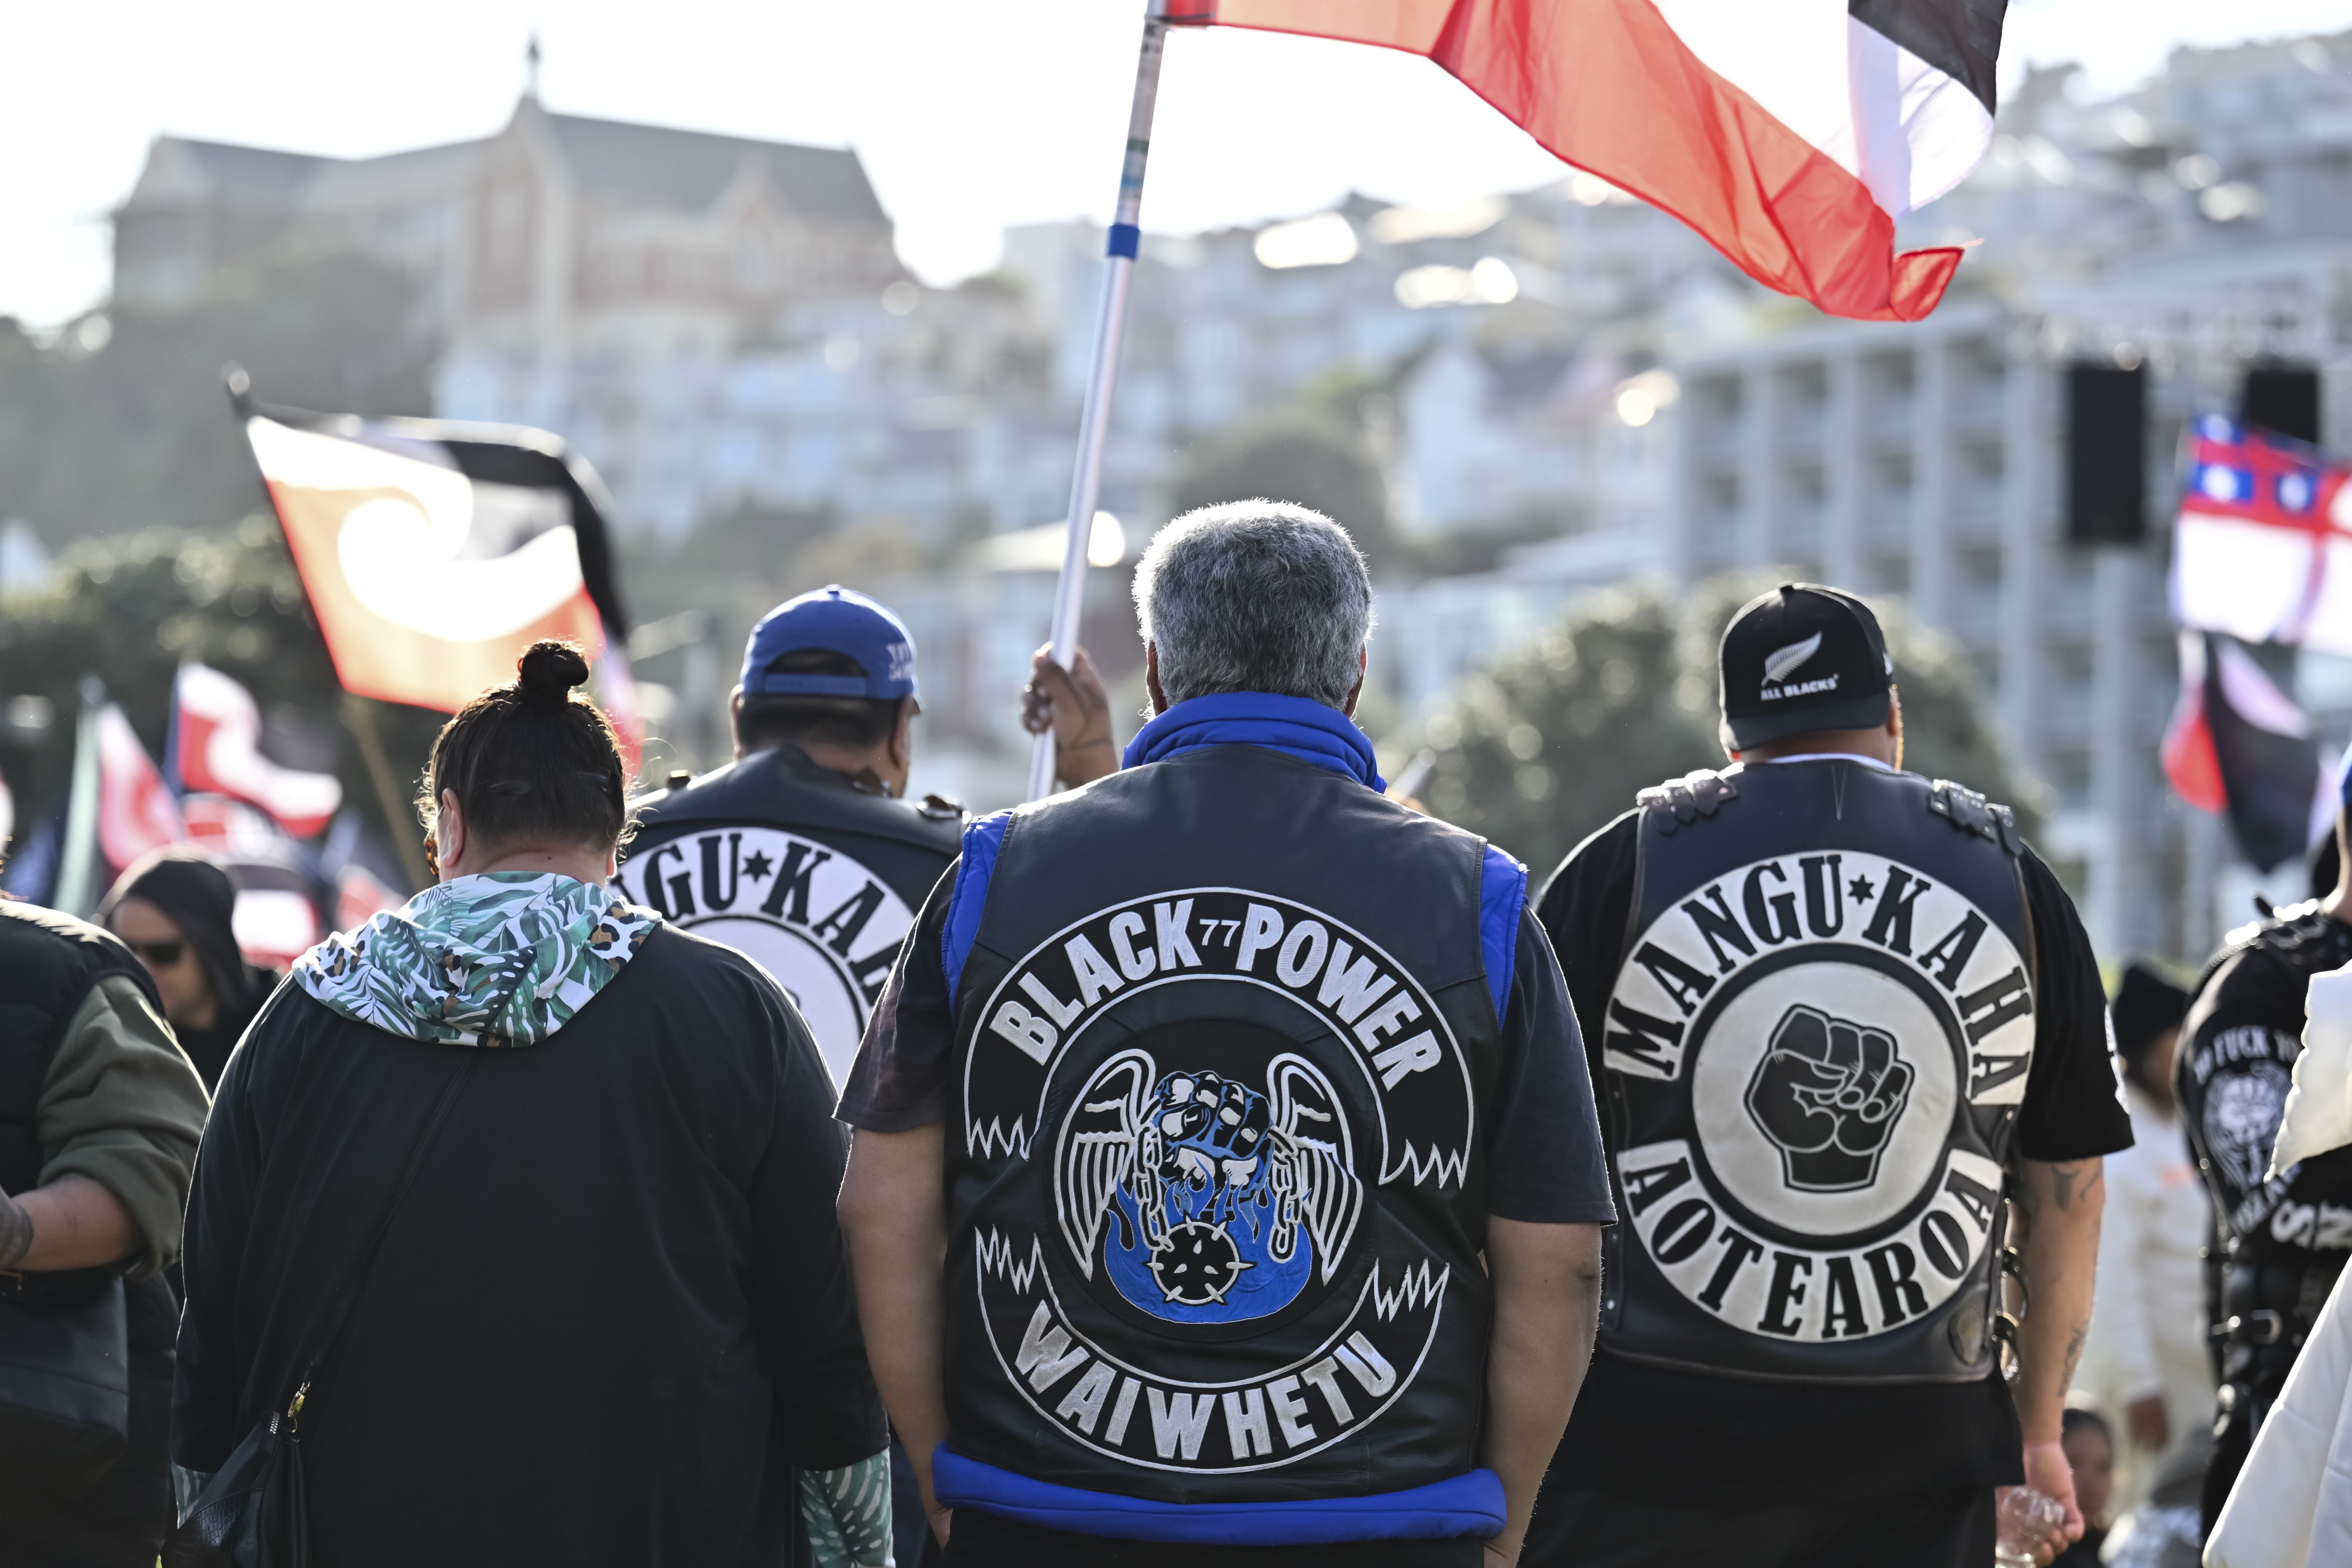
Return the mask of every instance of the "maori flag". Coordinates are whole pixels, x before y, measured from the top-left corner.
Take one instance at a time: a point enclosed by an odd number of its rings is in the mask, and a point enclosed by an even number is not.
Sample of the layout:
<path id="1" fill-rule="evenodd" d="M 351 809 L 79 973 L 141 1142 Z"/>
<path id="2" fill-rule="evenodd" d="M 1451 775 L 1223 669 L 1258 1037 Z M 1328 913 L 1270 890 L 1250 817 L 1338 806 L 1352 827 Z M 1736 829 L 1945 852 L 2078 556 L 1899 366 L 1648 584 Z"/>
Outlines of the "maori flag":
<path id="1" fill-rule="evenodd" d="M 2352 464 L 2300 441 L 2213 416 L 2197 418 L 2186 436 L 2183 487 L 2176 529 L 2171 590 L 2176 618 L 2183 626 L 2227 633 L 2245 641 L 2289 643 L 2339 655 L 2352 652 Z"/>
<path id="2" fill-rule="evenodd" d="M 609 502 L 593 468 L 555 436 L 529 429 L 415 419 L 372 420 L 258 406 L 243 396 L 241 371 L 232 376 L 231 392 L 343 687 L 354 695 L 453 712 L 488 687 L 511 680 L 521 652 L 539 638 L 568 639 L 603 660 L 599 685 L 625 733 L 636 727 L 623 649 L 627 627 L 615 589 L 604 517 Z"/>
<path id="3" fill-rule="evenodd" d="M 323 829 L 341 802 L 341 788 L 335 776 L 283 767 L 262 754 L 262 719 L 251 693 L 233 678 L 194 661 L 185 661 L 175 676 L 165 771 L 182 793 L 206 792 L 228 796 L 265 810 L 294 839 L 310 838 Z"/>
<path id="4" fill-rule="evenodd" d="M 1918 320 L 1937 304 L 1960 259 L 1954 246 L 1896 253 L 1895 220 L 1956 186 L 1990 147 L 2004 0 L 1171 0 L 1171 23 L 1211 23 L 1358 41 L 1430 57 L 1559 157 L 1682 219 L 1759 282 L 1809 300 L 1831 315 L 1862 319 Z"/>
<path id="5" fill-rule="evenodd" d="M 2265 873 L 2280 863 L 2304 855 L 2333 822 L 2337 799 L 2307 716 L 2237 643 L 2227 637 L 2186 630 L 2179 634 L 2181 695 L 2163 738 L 2162 759 L 2168 780 L 2184 801 L 2209 813 L 2227 816 L 2243 858 Z"/>

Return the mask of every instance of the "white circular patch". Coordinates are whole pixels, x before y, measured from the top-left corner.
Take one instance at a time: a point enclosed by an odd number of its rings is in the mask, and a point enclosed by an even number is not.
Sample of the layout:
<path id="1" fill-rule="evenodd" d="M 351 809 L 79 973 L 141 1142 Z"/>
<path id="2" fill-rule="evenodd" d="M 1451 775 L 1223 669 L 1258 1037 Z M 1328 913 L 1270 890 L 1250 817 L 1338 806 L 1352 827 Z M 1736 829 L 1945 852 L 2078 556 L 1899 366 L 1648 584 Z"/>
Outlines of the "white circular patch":
<path id="1" fill-rule="evenodd" d="M 712 825 L 655 844 L 634 845 L 614 883 L 631 902 L 650 906 L 698 936 L 733 946 L 761 964 L 791 996 L 806 1020 L 836 1085 L 845 1082 L 872 1007 L 915 916 L 883 879 L 839 850 L 779 829 Z"/>
<path id="2" fill-rule="evenodd" d="M 1937 878 L 1880 855 L 1827 851 L 1792 853 L 1740 865 L 1671 904 L 1636 937 L 1612 993 L 1602 1057 L 1631 1094 L 1637 1139 L 1615 1156 L 1627 1220 L 1638 1243 L 1674 1290 L 1730 1327 L 1777 1339 L 1816 1342 L 1874 1336 L 1939 1309 L 1981 1264 L 2000 1201 L 2000 1166 L 1954 1136 L 1965 1110 L 2020 1104 L 2032 1054 L 2034 998 L 2026 958 L 1991 916 Z"/>

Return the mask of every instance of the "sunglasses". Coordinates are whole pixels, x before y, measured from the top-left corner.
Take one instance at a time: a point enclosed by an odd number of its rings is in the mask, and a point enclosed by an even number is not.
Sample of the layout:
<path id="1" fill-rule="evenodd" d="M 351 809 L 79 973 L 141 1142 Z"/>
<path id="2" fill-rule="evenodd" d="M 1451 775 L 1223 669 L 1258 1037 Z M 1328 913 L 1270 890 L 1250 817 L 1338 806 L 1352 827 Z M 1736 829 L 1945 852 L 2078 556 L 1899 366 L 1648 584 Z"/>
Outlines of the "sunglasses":
<path id="1" fill-rule="evenodd" d="M 168 968 L 177 965 L 184 956 L 186 946 L 185 941 L 176 940 L 151 944 L 127 943 L 132 951 L 152 967 L 159 968 Z"/>

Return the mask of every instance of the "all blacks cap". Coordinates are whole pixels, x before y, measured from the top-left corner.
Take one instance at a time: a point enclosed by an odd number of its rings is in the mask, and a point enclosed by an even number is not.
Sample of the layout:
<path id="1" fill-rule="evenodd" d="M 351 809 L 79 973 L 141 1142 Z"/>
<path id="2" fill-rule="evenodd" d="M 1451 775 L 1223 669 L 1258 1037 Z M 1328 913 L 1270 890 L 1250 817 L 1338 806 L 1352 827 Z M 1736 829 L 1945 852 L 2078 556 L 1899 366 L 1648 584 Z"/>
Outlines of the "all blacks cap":
<path id="1" fill-rule="evenodd" d="M 748 641 L 740 683 L 745 694 L 841 696 L 891 700 L 916 695 L 915 651 L 911 635 L 896 615 L 872 599 L 835 584 L 798 596 L 774 608 L 755 626 Z M 853 661 L 865 672 L 860 675 L 788 672 L 776 666 L 785 655 L 809 650 L 836 653 Z"/>
<path id="2" fill-rule="evenodd" d="M 1893 668 L 1880 626 L 1869 608 L 1853 596 L 1817 584 L 1787 583 L 1749 601 L 1733 617 L 1723 636 L 1719 651 L 1720 696 L 1724 723 L 1734 749 L 1744 749 L 1812 731 L 1871 728 L 1885 724 L 1890 713 Z"/>

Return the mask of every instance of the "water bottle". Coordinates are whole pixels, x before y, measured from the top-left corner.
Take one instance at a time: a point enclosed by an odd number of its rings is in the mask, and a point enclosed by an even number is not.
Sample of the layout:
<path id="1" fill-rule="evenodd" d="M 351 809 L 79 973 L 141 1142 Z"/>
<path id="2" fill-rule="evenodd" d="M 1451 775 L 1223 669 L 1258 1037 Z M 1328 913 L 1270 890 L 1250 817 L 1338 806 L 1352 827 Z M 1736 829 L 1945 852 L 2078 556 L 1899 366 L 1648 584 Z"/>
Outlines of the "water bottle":
<path id="1" fill-rule="evenodd" d="M 2023 1486 L 2003 1490 L 1998 1507 L 1996 1568 L 2033 1568 L 2035 1546 L 2042 1544 L 2061 1545 L 2065 1508 L 2057 1499 Z"/>

